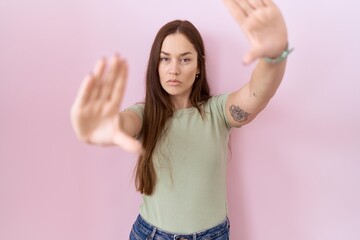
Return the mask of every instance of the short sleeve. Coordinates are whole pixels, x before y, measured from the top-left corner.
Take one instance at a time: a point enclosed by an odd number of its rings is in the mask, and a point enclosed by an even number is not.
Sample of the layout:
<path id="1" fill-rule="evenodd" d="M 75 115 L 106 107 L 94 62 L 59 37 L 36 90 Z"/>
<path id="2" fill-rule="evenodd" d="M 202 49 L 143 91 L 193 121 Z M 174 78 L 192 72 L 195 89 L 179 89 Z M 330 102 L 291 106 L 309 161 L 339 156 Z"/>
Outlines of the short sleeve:
<path id="1" fill-rule="evenodd" d="M 124 111 L 130 111 L 135 112 L 140 118 L 142 122 L 143 120 L 144 110 L 145 104 L 143 103 L 137 103 L 123 110 Z"/>
<path id="2" fill-rule="evenodd" d="M 225 124 L 228 129 L 231 129 L 231 126 L 227 118 L 226 113 L 226 103 L 228 95 L 229 94 L 219 94 L 221 95 L 216 95 L 211 98 L 208 103 L 210 108 L 213 113 L 217 113 L 223 120 Z"/>

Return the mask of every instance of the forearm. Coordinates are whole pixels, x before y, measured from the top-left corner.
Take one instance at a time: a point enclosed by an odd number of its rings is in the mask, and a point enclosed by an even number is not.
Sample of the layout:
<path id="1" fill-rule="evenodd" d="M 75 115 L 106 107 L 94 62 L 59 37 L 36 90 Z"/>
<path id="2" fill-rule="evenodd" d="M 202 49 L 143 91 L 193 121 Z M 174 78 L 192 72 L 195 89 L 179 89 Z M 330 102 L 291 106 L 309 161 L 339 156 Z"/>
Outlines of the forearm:
<path id="1" fill-rule="evenodd" d="M 131 111 L 123 111 L 119 113 L 119 127 L 122 132 L 131 137 L 136 138 L 140 134 L 142 127 L 142 119 L 139 118 L 135 112 Z"/>
<path id="2" fill-rule="evenodd" d="M 276 92 L 283 78 L 286 66 L 286 59 L 280 62 L 276 63 L 271 63 L 267 62 L 263 59 L 260 59 L 252 74 L 251 79 L 249 83 L 249 90 L 252 97 L 255 98 L 259 105 L 266 106 L 267 104 Z"/>

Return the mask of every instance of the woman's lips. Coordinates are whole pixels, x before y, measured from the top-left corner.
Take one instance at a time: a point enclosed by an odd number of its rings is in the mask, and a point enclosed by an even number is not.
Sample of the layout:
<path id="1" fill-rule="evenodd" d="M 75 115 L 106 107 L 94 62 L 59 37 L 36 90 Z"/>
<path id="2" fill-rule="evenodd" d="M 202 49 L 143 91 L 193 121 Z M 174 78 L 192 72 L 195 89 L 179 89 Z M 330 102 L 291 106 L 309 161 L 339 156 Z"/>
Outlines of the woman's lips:
<path id="1" fill-rule="evenodd" d="M 181 82 L 175 79 L 176 80 L 168 80 L 167 83 L 171 86 L 177 86 L 181 84 Z"/>

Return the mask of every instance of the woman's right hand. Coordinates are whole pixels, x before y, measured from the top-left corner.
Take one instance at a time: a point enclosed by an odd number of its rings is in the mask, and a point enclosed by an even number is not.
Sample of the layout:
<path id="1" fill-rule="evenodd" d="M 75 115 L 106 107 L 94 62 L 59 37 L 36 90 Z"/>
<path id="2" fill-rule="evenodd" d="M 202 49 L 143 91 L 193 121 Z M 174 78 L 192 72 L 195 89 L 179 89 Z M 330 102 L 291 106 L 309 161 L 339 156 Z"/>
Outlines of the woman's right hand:
<path id="1" fill-rule="evenodd" d="M 83 141 L 93 144 L 106 145 L 117 145 L 130 152 L 141 153 L 142 147 L 139 141 L 128 135 L 120 128 L 120 120 L 119 111 L 125 88 L 127 77 L 127 64 L 125 60 L 116 55 L 111 60 L 108 68 L 106 59 L 100 59 L 97 63 L 92 73 L 86 76 L 82 83 L 75 100 L 71 108 L 71 122 L 74 130 L 78 138 Z"/>

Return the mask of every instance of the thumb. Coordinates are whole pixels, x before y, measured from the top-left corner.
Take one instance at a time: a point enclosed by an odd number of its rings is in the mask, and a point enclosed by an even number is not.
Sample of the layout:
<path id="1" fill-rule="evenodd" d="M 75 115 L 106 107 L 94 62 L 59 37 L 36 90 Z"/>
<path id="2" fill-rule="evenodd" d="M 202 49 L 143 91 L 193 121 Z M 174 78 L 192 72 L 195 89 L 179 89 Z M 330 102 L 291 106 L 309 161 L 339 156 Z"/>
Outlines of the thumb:
<path id="1" fill-rule="evenodd" d="M 249 64 L 261 57 L 261 52 L 257 49 L 254 48 L 252 49 L 244 56 L 243 61 L 244 64 Z"/>
<path id="2" fill-rule="evenodd" d="M 114 144 L 117 145 L 126 151 L 133 153 L 142 154 L 143 152 L 142 144 L 137 140 L 121 132 L 120 132 L 116 134 L 114 138 Z"/>

